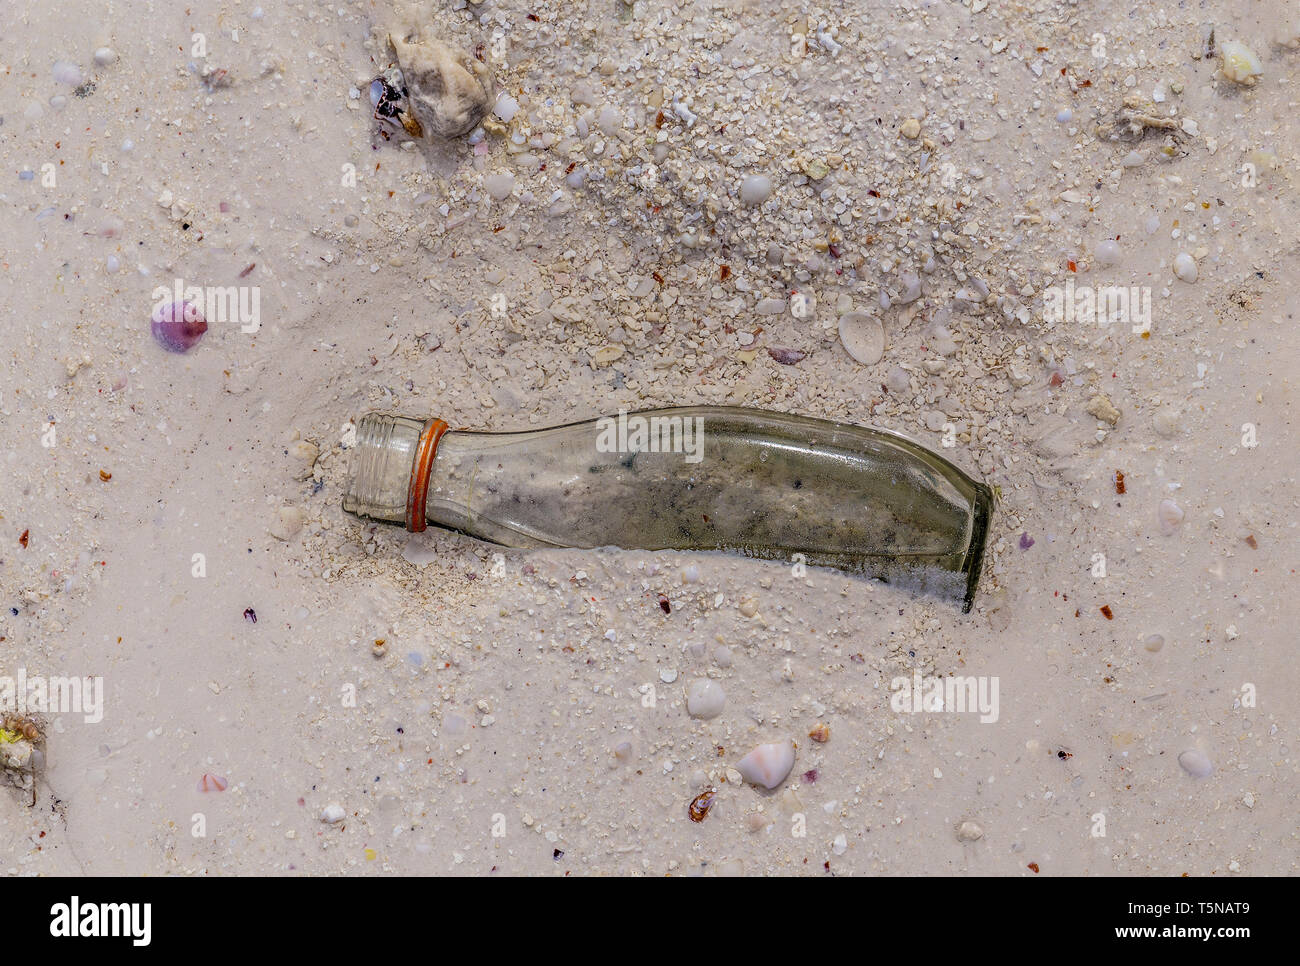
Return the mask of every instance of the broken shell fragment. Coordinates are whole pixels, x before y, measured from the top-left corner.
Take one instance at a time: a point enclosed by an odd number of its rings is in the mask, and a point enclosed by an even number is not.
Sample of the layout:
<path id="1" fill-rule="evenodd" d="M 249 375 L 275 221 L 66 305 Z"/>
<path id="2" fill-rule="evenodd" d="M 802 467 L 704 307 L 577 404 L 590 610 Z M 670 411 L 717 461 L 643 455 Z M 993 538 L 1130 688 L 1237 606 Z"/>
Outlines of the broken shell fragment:
<path id="1" fill-rule="evenodd" d="M 411 136 L 422 137 L 426 132 L 441 138 L 453 138 L 470 133 L 493 107 L 493 86 L 486 65 L 463 53 L 459 54 L 435 40 L 389 38 L 405 81 L 409 111 L 395 115 Z"/>
<path id="2" fill-rule="evenodd" d="M 1249 47 L 1237 41 L 1226 41 L 1220 47 L 1220 70 L 1225 78 L 1240 85 L 1250 85 L 1256 83 L 1255 78 L 1263 74 L 1263 66 L 1261 60 Z"/>
<path id="3" fill-rule="evenodd" d="M 288 506 L 280 508 L 268 528 L 270 535 L 276 539 L 287 542 L 293 539 L 303 528 L 303 516 L 301 510 L 292 506 Z"/>
<path id="4" fill-rule="evenodd" d="M 30 741 L 13 733 L 7 735 L 0 735 L 0 769 L 6 769 L 20 771 L 27 769 L 33 757 L 34 748 Z"/>
<path id="5" fill-rule="evenodd" d="M 228 786 L 228 782 L 225 777 L 206 773 L 204 773 L 197 784 L 197 790 L 202 793 L 211 792 L 224 792 Z"/>
<path id="6" fill-rule="evenodd" d="M 1181 767 L 1190 775 L 1195 778 L 1206 778 L 1214 771 L 1211 759 L 1203 752 L 1196 749 L 1190 749 L 1179 754 L 1178 760 Z"/>
<path id="7" fill-rule="evenodd" d="M 1160 502 L 1157 513 L 1158 520 L 1162 533 L 1170 535 L 1177 531 L 1184 518 L 1184 512 L 1173 500 L 1165 499 Z"/>
<path id="8" fill-rule="evenodd" d="M 725 694 L 721 686 L 716 682 L 706 678 L 702 678 L 691 682 L 686 691 L 686 702 L 688 713 L 691 717 L 708 720 L 717 717 L 722 711 L 725 705 Z"/>
<path id="9" fill-rule="evenodd" d="M 795 760 L 794 744 L 790 740 L 759 745 L 737 763 L 736 768 L 747 782 L 769 789 L 775 788 L 781 784 L 792 770 Z"/>
<path id="10" fill-rule="evenodd" d="M 850 312 L 840 318 L 838 328 L 840 340 L 846 351 L 855 361 L 863 365 L 873 365 L 881 360 L 884 350 L 884 337 L 883 328 L 878 318 L 863 312 Z"/>
<path id="11" fill-rule="evenodd" d="M 1181 280 L 1190 284 L 1196 281 L 1198 274 L 1198 269 L 1195 261 L 1192 256 L 1184 252 L 1180 252 L 1175 258 L 1173 264 L 1174 274 Z"/>
<path id="12" fill-rule="evenodd" d="M 415 138 L 423 138 L 424 131 L 418 120 L 409 112 L 403 111 L 398 113 L 398 119 L 406 133 Z"/>
<path id="13" fill-rule="evenodd" d="M 299 480 L 306 480 L 312 478 L 316 461 L 319 457 L 320 451 L 317 445 L 307 440 L 299 440 L 293 443 L 287 451 L 293 466 L 293 478 Z"/>

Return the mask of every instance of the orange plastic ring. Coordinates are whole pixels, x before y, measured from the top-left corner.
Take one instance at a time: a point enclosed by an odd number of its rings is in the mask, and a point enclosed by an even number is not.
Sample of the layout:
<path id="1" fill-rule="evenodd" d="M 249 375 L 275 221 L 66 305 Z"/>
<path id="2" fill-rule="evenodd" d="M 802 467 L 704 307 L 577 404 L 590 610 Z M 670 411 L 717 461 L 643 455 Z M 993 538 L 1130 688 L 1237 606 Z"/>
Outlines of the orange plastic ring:
<path id="1" fill-rule="evenodd" d="M 427 527 L 426 506 L 430 475 L 439 440 L 450 426 L 442 419 L 430 418 L 425 424 L 419 439 L 411 470 L 406 509 L 406 529 L 411 532 L 423 532 Z"/>

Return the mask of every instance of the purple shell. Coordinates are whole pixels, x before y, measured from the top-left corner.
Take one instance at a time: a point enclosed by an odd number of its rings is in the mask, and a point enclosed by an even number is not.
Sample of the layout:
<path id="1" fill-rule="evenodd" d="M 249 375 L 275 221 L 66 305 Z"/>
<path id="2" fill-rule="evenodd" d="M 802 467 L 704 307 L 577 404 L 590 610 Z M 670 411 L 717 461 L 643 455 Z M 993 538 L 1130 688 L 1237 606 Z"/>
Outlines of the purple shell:
<path id="1" fill-rule="evenodd" d="M 156 341 L 169 352 L 184 353 L 193 348 L 202 338 L 208 327 L 207 323 L 197 306 L 188 301 L 178 303 L 170 302 L 155 309 L 151 318 L 151 332 Z"/>

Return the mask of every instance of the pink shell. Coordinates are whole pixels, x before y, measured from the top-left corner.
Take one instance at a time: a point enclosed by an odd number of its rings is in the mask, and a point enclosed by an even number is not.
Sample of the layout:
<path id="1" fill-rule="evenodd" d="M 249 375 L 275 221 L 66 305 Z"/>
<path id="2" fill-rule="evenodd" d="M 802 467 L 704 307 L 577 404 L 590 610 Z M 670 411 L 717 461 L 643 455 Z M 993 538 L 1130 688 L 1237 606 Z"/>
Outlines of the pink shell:
<path id="1" fill-rule="evenodd" d="M 220 792 L 224 791 L 228 786 L 228 780 L 224 777 L 205 773 L 201 778 L 196 789 L 200 792 L 209 792 L 213 791 Z"/>

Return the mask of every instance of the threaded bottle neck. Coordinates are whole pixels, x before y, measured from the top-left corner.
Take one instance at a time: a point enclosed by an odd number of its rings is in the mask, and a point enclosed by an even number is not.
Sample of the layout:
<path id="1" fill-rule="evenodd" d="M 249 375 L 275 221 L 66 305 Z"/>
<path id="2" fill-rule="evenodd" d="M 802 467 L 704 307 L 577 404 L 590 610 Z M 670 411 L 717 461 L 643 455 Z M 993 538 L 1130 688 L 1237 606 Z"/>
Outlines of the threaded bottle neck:
<path id="1" fill-rule="evenodd" d="M 399 523 L 404 521 L 412 464 L 424 424 L 422 420 L 381 413 L 371 413 L 362 417 L 357 426 L 357 444 L 352 459 L 343 504 L 345 511 L 374 519 Z"/>

